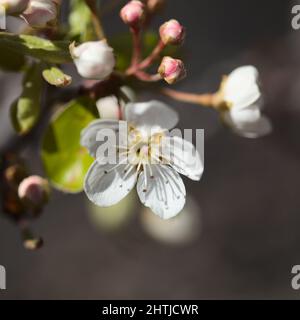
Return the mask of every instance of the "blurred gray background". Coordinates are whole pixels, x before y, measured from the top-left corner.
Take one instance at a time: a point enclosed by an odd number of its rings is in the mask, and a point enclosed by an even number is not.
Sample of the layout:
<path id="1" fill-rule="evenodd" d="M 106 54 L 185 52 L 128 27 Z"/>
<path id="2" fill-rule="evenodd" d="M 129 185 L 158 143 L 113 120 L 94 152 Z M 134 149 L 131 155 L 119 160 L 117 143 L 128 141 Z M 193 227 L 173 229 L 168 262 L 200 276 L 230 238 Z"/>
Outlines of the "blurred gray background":
<path id="1" fill-rule="evenodd" d="M 221 125 L 217 116 L 212 110 L 167 100 L 181 114 L 180 128 L 205 128 L 205 172 L 200 182 L 192 182 L 185 179 L 187 190 L 193 204 L 188 203 L 186 217 L 174 223 L 162 225 L 139 206 L 130 207 L 127 211 L 121 206 L 107 213 L 90 212 L 85 195 L 65 195 L 54 191 L 51 202 L 40 219 L 34 225 L 34 231 L 44 237 L 45 247 L 37 252 L 28 252 L 23 249 L 17 230 L 5 217 L 0 217 L 0 264 L 7 268 L 7 291 L 0 291 L 0 299 L 239 299 L 300 298 L 300 293 L 291 288 L 291 267 L 300 263 L 300 140 L 300 31 L 293 31 L 291 27 L 291 9 L 294 2 L 285 0 L 217 0 L 169 0 L 165 12 L 155 21 L 154 28 L 166 19 L 176 18 L 187 27 L 186 54 L 185 61 L 189 75 L 186 80 L 177 85 L 178 89 L 200 92 L 216 90 L 222 75 L 243 64 L 255 64 L 260 71 L 265 94 L 266 110 L 274 125 L 274 132 L 269 136 L 255 141 L 236 136 Z M 9 103 L 19 92 L 15 74 L 1 75 L 0 100 L 1 105 L 0 114 L 1 146 L 12 132 L 7 121 Z M 118 19 L 118 9 L 104 18 L 104 24 L 110 36 L 126 29 Z M 40 172 L 41 166 L 38 157 L 37 142 L 34 148 L 26 151 L 26 157 L 32 162 L 32 170 Z"/>

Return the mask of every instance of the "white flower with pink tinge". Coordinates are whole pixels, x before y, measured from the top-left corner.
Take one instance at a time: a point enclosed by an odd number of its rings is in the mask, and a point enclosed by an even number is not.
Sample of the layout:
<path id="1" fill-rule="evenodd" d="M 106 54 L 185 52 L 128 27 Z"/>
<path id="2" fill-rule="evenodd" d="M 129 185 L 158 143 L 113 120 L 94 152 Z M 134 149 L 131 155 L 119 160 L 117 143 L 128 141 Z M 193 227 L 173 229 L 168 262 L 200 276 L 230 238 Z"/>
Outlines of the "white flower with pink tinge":
<path id="1" fill-rule="evenodd" d="M 204 166 L 199 153 L 191 143 L 176 136 L 170 136 L 168 130 L 173 128 L 178 120 L 177 113 L 160 101 L 151 101 L 146 103 L 128 103 L 125 108 L 125 118 L 128 124 L 128 129 L 125 137 L 121 137 L 114 147 L 116 153 L 123 156 L 114 164 L 103 161 L 103 157 L 97 151 L 101 143 L 97 140 L 97 136 L 102 129 L 110 128 L 117 133 L 120 123 L 116 120 L 97 120 L 91 123 L 82 133 L 81 144 L 89 149 L 90 154 L 96 158 L 85 178 L 84 189 L 89 199 L 98 206 L 107 207 L 116 204 L 121 200 L 137 185 L 137 192 L 142 203 L 163 219 L 168 219 L 177 215 L 184 208 L 186 192 L 184 184 L 179 174 L 183 174 L 193 180 L 200 180 Z M 126 140 L 126 144 L 122 143 Z"/>
<path id="2" fill-rule="evenodd" d="M 220 97 L 225 106 L 225 111 L 222 112 L 224 122 L 228 125 L 237 133 L 242 136 L 250 138 L 257 138 L 266 135 L 272 131 L 272 126 L 270 120 L 261 113 L 262 104 L 261 93 L 258 83 L 258 72 L 256 68 L 252 66 L 243 66 L 236 69 L 223 80 L 220 91 Z"/>
<path id="3" fill-rule="evenodd" d="M 83 43 L 76 47 L 73 43 L 70 46 L 70 52 L 78 72 L 81 76 L 88 79 L 101 80 L 105 80 L 112 73 L 116 63 L 114 53 L 112 48 L 108 45 L 106 40 L 99 41 L 91 41 Z"/>

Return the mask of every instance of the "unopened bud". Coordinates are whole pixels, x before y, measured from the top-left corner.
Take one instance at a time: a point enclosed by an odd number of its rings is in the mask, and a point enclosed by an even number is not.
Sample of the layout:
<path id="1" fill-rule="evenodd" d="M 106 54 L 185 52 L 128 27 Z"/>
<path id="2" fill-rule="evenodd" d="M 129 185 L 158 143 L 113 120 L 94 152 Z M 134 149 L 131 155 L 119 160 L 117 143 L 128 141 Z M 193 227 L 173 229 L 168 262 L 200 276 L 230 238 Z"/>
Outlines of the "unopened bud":
<path id="1" fill-rule="evenodd" d="M 39 238 L 31 238 L 25 239 L 23 240 L 23 244 L 25 249 L 31 251 L 35 251 L 39 249 L 43 246 L 44 242 L 42 238 L 38 237 Z"/>
<path id="2" fill-rule="evenodd" d="M 158 71 L 161 76 L 167 83 L 172 84 L 186 77 L 186 71 L 183 63 L 181 60 L 165 56 L 167 57 L 164 57 L 159 67 Z"/>
<path id="3" fill-rule="evenodd" d="M 181 44 L 184 40 L 185 36 L 185 29 L 177 20 L 173 19 L 166 22 L 160 27 L 159 31 L 162 42 L 167 45 L 168 44 L 177 45 Z"/>
<path id="4" fill-rule="evenodd" d="M 154 13 L 160 10 L 165 6 L 166 2 L 166 0 L 148 0 L 147 3 L 147 8 L 150 13 Z"/>
<path id="5" fill-rule="evenodd" d="M 18 197 L 22 200 L 24 204 L 35 211 L 39 211 L 48 201 L 50 193 L 50 187 L 48 181 L 39 176 L 30 176 L 22 181 L 19 186 L 18 191 Z"/>
<path id="6" fill-rule="evenodd" d="M 29 0 L 0 0 L 0 6 L 4 7 L 7 13 L 10 14 L 17 14 L 22 12 L 26 9 L 29 2 Z"/>
<path id="7" fill-rule="evenodd" d="M 35 27 L 43 27 L 47 26 L 47 24 L 53 21 L 57 18 L 57 3 L 53 0 L 30 0 L 29 6 L 26 10 L 22 15 L 23 18 L 30 26 Z"/>
<path id="8" fill-rule="evenodd" d="M 109 76 L 112 72 L 115 66 L 115 59 L 113 50 L 107 43 L 106 40 L 96 41 L 86 42 L 82 44 L 77 47 L 72 43 L 70 47 L 70 52 L 77 69 L 78 73 L 83 77 L 89 79 L 99 80 L 103 80 Z"/>
<path id="9" fill-rule="evenodd" d="M 132 27 L 136 27 L 140 25 L 140 23 L 144 20 L 145 16 L 145 5 L 140 1 L 132 0 L 134 1 L 131 1 L 122 8 L 120 12 L 120 16 L 124 23 Z"/>

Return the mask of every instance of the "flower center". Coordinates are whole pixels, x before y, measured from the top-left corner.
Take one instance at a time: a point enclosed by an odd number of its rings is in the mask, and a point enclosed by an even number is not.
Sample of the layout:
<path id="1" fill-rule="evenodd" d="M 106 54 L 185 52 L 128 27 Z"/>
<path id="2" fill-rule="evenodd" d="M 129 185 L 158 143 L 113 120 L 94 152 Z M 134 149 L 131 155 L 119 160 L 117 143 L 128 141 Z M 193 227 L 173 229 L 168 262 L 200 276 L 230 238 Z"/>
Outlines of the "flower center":
<path id="1" fill-rule="evenodd" d="M 147 130 L 143 128 L 138 128 L 130 127 L 128 134 L 128 145 L 125 150 L 119 150 L 121 155 L 125 155 L 127 158 L 128 164 L 135 165 L 138 171 L 143 170 L 145 165 L 157 164 L 157 163 L 161 162 L 160 151 L 161 153 L 161 141 L 164 136 L 163 130 L 156 130 L 152 135 L 151 131 Z"/>

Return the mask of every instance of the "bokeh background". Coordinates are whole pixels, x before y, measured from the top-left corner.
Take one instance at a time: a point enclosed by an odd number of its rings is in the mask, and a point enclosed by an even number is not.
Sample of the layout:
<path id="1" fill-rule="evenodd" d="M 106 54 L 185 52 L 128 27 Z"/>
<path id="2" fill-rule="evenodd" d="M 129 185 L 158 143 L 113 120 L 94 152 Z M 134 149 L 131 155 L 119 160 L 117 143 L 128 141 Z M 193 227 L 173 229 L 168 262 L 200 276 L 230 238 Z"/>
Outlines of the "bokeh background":
<path id="1" fill-rule="evenodd" d="M 185 212 L 172 222 L 163 223 L 147 212 L 136 202 L 134 193 L 121 205 L 108 211 L 100 211 L 90 207 L 84 194 L 70 195 L 55 192 L 43 215 L 34 225 L 35 232 L 44 237 L 45 245 L 39 252 L 24 251 L 15 226 L 3 216 L 0 217 L 0 264 L 5 266 L 7 271 L 7 291 L 0 291 L 0 299 L 248 299 L 300 298 L 300 293 L 291 288 L 291 267 L 300 263 L 300 142 L 300 31 L 293 31 L 291 25 L 291 8 L 298 1 L 278 0 L 188 0 L 168 0 L 168 7 L 153 25 L 154 29 L 166 19 L 175 17 L 187 27 L 187 35 L 185 59 L 189 75 L 186 80 L 177 85 L 178 89 L 201 92 L 216 90 L 222 75 L 243 64 L 255 64 L 260 71 L 265 94 L 266 112 L 273 122 L 274 130 L 270 136 L 255 140 L 238 137 L 222 126 L 215 112 L 200 107 L 166 100 L 180 113 L 180 128 L 205 128 L 205 172 L 200 183 L 185 180 L 189 197 Z M 9 143 L 13 133 L 7 120 L 9 103 L 18 95 L 20 78 L 17 74 L 0 74 L 0 149 Z M 118 18 L 118 8 L 104 18 L 104 24 L 110 36 L 126 30 Z M 33 172 L 43 172 L 38 155 L 39 134 L 35 142 L 23 155 L 30 161 Z"/>

